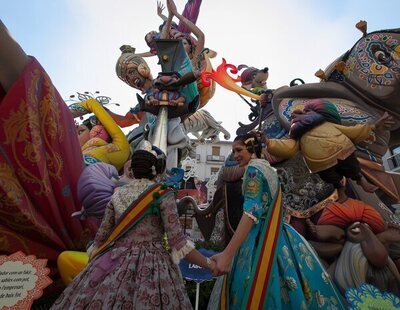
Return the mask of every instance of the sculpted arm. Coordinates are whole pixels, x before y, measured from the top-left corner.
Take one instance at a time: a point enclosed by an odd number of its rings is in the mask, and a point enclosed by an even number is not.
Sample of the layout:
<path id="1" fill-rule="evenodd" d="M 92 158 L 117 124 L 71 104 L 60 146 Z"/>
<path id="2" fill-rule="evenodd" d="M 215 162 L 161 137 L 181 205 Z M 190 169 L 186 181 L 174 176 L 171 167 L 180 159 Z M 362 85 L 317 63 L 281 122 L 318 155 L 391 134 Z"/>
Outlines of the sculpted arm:
<path id="1" fill-rule="evenodd" d="M 299 151 L 300 150 L 298 141 L 291 139 L 267 139 L 266 142 L 267 147 L 267 151 L 271 154 L 275 156 L 287 159 L 292 157 L 296 155 Z"/>
<path id="2" fill-rule="evenodd" d="M 22 72 L 24 68 L 29 61 L 29 58 L 18 43 L 12 38 L 8 30 L 1 20 L 0 21 L 0 83 L 2 87 L 7 92 L 13 84 L 18 78 Z"/>
<path id="3" fill-rule="evenodd" d="M 170 11 L 185 25 L 186 25 L 191 32 L 196 36 L 197 40 L 196 50 L 195 50 L 193 54 L 193 58 L 196 59 L 197 55 L 199 55 L 204 48 L 205 42 L 205 36 L 203 32 L 192 22 L 177 11 L 175 4 L 172 0 L 167 0 L 167 6 L 169 10 Z"/>

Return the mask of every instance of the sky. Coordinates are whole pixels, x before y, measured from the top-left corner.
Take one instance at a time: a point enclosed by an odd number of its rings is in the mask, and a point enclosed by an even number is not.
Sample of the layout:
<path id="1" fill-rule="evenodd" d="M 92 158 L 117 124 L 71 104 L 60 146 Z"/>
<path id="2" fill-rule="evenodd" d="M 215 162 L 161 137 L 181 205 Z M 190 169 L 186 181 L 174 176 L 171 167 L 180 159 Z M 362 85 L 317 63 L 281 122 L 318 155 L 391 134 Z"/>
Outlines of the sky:
<path id="1" fill-rule="evenodd" d="M 360 20 L 367 20 L 368 32 L 400 27 L 400 0 L 387 0 L 382 4 L 369 0 L 338 0 L 332 1 L 310 0 L 249 0 L 245 1 L 219 0 L 203 0 L 197 25 L 205 34 L 205 46 L 219 53 L 212 61 L 215 69 L 225 59 L 236 66 L 242 64 L 260 68 L 269 67 L 268 87 L 274 89 L 288 84 L 295 78 L 301 78 L 307 83 L 320 82 L 313 74 L 319 69 L 324 69 L 333 61 L 352 47 L 362 34 L 354 26 Z M 109 105 L 110 109 L 117 113 L 124 114 L 136 104 L 136 90 L 123 83 L 115 74 L 115 64 L 120 55 L 119 46 L 126 44 L 134 46 L 138 52 L 148 51 L 144 38 L 147 32 L 158 29 L 161 21 L 156 12 L 157 0 L 1 0 L 0 18 L 27 54 L 35 56 L 46 70 L 62 97 L 67 100 L 70 95 L 86 91 L 93 92 L 98 91 L 120 105 Z M 250 110 L 238 95 L 217 86 L 216 93 L 205 107 L 231 134 L 233 140 L 239 122 L 249 123 L 247 116 Z M 160 70 L 156 57 L 146 58 L 154 77 Z M 187 0 L 175 0 L 178 11 L 182 11 Z"/>

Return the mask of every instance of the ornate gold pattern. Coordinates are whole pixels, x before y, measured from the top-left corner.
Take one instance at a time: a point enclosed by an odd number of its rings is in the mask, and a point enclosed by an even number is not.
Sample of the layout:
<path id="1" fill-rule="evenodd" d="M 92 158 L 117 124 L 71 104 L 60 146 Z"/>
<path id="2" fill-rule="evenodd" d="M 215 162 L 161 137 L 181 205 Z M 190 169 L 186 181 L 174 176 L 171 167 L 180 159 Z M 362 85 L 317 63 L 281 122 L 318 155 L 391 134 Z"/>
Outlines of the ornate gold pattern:
<path id="1" fill-rule="evenodd" d="M 58 105 L 56 92 L 48 76 L 36 68 L 30 74 L 26 98 L 22 98 L 8 114 L 1 119 L 2 129 L 5 135 L 4 144 L 9 148 L 13 162 L 12 168 L 6 163 L 0 163 L 0 202 L 2 207 L 0 211 L 4 223 L 9 227 L 18 231 L 25 231 L 36 232 L 46 240 L 50 240 L 55 236 L 53 230 L 42 222 L 20 182 L 25 182 L 32 185 L 29 194 L 38 197 L 43 197 L 52 193 L 50 176 L 54 179 L 61 179 L 63 165 L 60 154 L 53 149 L 53 145 L 57 145 L 63 142 L 64 136 L 64 131 L 60 125 L 60 110 Z M 39 101 L 38 97 L 40 93 L 47 94 Z M 45 161 L 45 165 L 40 164 Z"/>
<path id="2" fill-rule="evenodd" d="M 0 229 L 0 251 L 7 251 L 10 247 L 10 242 L 9 238 L 13 238 L 14 247 L 18 248 L 23 250 L 25 254 L 31 254 L 31 252 L 28 247 L 27 240 L 21 237 L 20 235 L 16 234 L 4 229 Z M 20 242 L 18 246 L 15 245 L 15 241 L 16 241 Z"/>
<path id="3" fill-rule="evenodd" d="M 15 169 L 17 174 L 23 181 L 37 185 L 37 189 L 33 194 L 40 196 L 48 195 L 51 191 L 51 184 L 48 175 L 55 179 L 60 179 L 63 164 L 61 159 L 61 155 L 53 149 L 54 142 L 62 143 L 64 135 L 64 131 L 60 125 L 60 110 L 58 106 L 54 89 L 47 75 L 36 69 L 32 73 L 27 95 L 27 102 L 22 98 L 16 110 L 11 110 L 7 117 L 2 120 L 5 137 L 5 144 L 11 146 L 12 154 L 16 165 Z M 41 171 L 36 175 L 30 171 L 30 165 L 25 162 L 27 161 Z M 39 101 L 37 94 L 40 93 L 39 87 L 44 87 L 43 92 L 47 94 Z M 44 166 L 37 165 L 40 161 L 44 161 L 48 164 Z M 44 147 L 46 150 L 45 154 L 43 151 Z"/>
<path id="4" fill-rule="evenodd" d="M 290 223 L 291 216 L 295 216 L 297 218 L 301 218 L 306 219 L 312 216 L 325 208 L 328 204 L 337 200 L 338 196 L 337 190 L 335 189 L 333 193 L 328 197 L 307 210 L 302 211 L 298 211 L 293 209 L 289 207 L 286 207 L 285 211 L 284 220 L 286 223 Z"/>

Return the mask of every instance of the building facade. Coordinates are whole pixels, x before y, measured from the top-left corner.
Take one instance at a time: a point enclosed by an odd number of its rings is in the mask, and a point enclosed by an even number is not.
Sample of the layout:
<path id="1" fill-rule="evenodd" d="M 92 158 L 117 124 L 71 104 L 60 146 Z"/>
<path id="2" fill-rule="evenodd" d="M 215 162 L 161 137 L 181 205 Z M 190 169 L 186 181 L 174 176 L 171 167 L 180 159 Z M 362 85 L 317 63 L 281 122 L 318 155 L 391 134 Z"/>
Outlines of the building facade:
<path id="1" fill-rule="evenodd" d="M 192 175 L 207 187 L 206 191 L 207 195 L 204 202 L 210 202 L 213 194 L 215 191 L 215 187 L 211 188 L 218 172 L 231 152 L 233 142 L 229 141 L 222 141 L 215 143 L 209 142 L 201 143 L 197 140 L 193 140 L 194 143 L 197 144 L 196 148 L 195 173 L 190 175 Z M 199 229 L 196 221 L 194 217 L 194 210 L 188 209 L 180 216 L 180 221 L 186 235 L 190 236 L 191 240 L 202 240 L 204 239 Z M 192 169 L 191 164 L 184 169 Z"/>
<path id="2" fill-rule="evenodd" d="M 391 148 L 383 158 L 383 163 L 386 171 L 390 171 L 400 173 L 400 146 L 396 146 L 396 147 Z"/>
<path id="3" fill-rule="evenodd" d="M 197 169 L 196 173 L 198 178 L 205 181 L 209 180 L 212 174 L 217 174 L 220 169 L 231 152 L 232 148 L 232 141 L 221 141 L 217 143 L 206 142 L 202 144 L 195 140 L 195 143 L 197 143 L 196 151 Z"/>

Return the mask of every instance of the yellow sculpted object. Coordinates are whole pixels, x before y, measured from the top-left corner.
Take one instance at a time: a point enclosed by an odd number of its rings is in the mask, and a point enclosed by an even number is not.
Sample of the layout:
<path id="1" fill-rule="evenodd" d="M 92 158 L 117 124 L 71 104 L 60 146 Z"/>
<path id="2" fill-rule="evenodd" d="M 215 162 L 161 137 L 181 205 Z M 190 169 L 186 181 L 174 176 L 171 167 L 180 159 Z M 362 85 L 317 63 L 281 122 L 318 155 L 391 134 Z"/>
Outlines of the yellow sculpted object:
<path id="1" fill-rule="evenodd" d="M 70 284 L 75 276 L 88 264 L 89 258 L 88 254 L 86 252 L 68 251 L 64 251 L 58 256 L 57 263 L 58 269 L 64 284 L 66 285 Z"/>
<path id="2" fill-rule="evenodd" d="M 117 170 L 120 170 L 128 159 L 130 152 L 128 140 L 120 128 L 99 102 L 94 99 L 90 99 L 83 102 L 79 103 L 83 108 L 93 113 L 104 127 L 111 138 L 111 142 L 109 143 L 100 138 L 92 138 L 85 143 L 82 147 L 82 153 L 97 159 L 98 160 L 115 166 Z"/>

